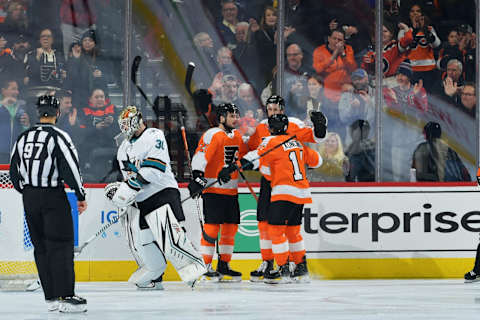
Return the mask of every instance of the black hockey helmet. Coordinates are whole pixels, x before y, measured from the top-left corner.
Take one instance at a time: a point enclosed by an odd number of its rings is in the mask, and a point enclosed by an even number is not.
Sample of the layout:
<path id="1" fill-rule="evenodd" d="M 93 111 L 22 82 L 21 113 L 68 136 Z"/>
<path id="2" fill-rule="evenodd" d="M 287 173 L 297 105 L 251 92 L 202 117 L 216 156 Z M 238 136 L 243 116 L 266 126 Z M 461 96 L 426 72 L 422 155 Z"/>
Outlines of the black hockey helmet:
<path id="1" fill-rule="evenodd" d="M 239 109 L 235 104 L 231 103 L 222 103 L 216 107 L 216 111 L 217 117 L 218 122 L 220 122 L 220 116 L 224 116 L 225 118 L 227 117 L 227 113 L 233 113 L 231 114 L 237 113 L 235 114 L 240 114 Z"/>
<path id="2" fill-rule="evenodd" d="M 434 139 L 440 138 L 442 133 L 440 124 L 436 122 L 429 122 L 424 126 L 424 130 L 425 136 L 427 141 L 430 141 Z"/>
<path id="3" fill-rule="evenodd" d="M 274 114 L 268 118 L 268 123 L 269 129 L 272 135 L 278 135 L 285 134 L 287 130 L 289 121 L 288 122 L 288 117 L 284 114 Z"/>
<path id="4" fill-rule="evenodd" d="M 280 109 L 284 110 L 285 106 L 285 104 L 284 100 L 281 96 L 277 95 L 271 95 L 267 100 L 265 106 L 267 106 L 270 104 L 278 104 L 280 107 Z"/>
<path id="5" fill-rule="evenodd" d="M 44 95 L 39 97 L 36 104 L 38 109 L 39 116 L 41 117 L 56 116 L 59 109 L 60 104 L 59 100 L 55 97 L 50 95 Z"/>

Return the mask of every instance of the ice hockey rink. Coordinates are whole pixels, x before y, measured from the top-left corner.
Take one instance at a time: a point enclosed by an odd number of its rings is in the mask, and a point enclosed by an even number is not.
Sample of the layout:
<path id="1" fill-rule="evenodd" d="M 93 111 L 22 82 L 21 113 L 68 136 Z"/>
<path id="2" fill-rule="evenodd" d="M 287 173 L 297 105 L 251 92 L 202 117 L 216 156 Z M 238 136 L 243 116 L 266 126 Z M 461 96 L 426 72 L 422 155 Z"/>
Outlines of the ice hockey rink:
<path id="1" fill-rule="evenodd" d="M 47 312 L 42 291 L 30 292 L 0 292 L 0 319 L 113 319 L 117 320 L 130 319 L 299 319 L 480 319 L 480 283 L 465 284 L 459 279 L 448 280 L 315 280 L 307 284 L 294 284 L 272 285 L 244 281 L 240 283 L 208 283 L 202 282 L 193 290 L 179 282 L 164 282 L 165 291 L 137 291 L 126 282 L 85 282 L 77 283 L 77 294 L 88 299 L 88 312 L 83 314 L 61 314 L 57 312 Z"/>

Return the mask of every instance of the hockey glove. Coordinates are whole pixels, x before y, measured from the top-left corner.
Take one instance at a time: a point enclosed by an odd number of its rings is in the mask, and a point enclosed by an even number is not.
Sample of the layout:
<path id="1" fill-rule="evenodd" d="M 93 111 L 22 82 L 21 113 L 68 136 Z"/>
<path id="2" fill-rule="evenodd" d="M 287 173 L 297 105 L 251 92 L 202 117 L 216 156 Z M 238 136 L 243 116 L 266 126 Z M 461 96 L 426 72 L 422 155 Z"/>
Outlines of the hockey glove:
<path id="1" fill-rule="evenodd" d="M 222 168 L 217 177 L 219 185 L 227 183 L 231 180 L 231 173 L 232 173 L 238 169 L 238 167 L 233 163 L 228 166 L 223 168 Z"/>
<path id="2" fill-rule="evenodd" d="M 242 170 L 253 170 L 254 166 L 254 164 L 250 161 L 244 158 L 240 159 L 240 161 Z"/>
<path id="3" fill-rule="evenodd" d="M 112 201 L 114 205 L 120 208 L 126 207 L 134 202 L 137 194 L 142 187 L 133 180 L 132 179 L 132 183 L 129 179 L 127 182 L 114 182 L 107 185 L 104 189 L 105 195 L 108 199 Z"/>
<path id="4" fill-rule="evenodd" d="M 188 188 L 191 197 L 195 199 L 199 197 L 202 191 L 205 187 L 207 185 L 207 181 L 203 176 L 203 172 L 195 170 L 193 173 L 193 180 L 189 183 Z"/>
<path id="5" fill-rule="evenodd" d="M 328 120 L 322 112 L 318 111 L 312 111 L 310 115 L 314 128 L 314 132 L 315 136 L 316 137 L 320 139 L 325 137 L 326 136 Z"/>

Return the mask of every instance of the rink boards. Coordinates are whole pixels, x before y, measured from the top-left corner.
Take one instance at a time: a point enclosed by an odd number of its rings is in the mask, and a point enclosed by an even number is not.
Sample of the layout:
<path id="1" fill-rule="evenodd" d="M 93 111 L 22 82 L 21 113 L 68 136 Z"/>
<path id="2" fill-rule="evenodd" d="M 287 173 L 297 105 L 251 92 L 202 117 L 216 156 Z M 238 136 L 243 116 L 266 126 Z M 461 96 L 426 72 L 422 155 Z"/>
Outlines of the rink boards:
<path id="1" fill-rule="evenodd" d="M 480 230 L 480 216 L 478 188 L 472 185 L 456 186 L 384 185 L 356 187 L 336 186 L 312 188 L 313 203 L 305 206 L 302 230 L 309 261 L 310 272 L 318 278 L 332 279 L 353 278 L 445 278 L 460 277 L 472 267 Z M 89 245 L 76 259 L 76 276 L 79 281 L 103 281 L 126 280 L 136 267 L 128 248 L 120 223 L 116 223 Z M 12 190 L 1 190 L 0 195 L 0 261 L 22 261 L 31 258 L 31 250 L 24 245 L 25 237 L 23 230 L 23 209 L 20 195 Z M 231 266 L 243 272 L 246 280 L 250 271 L 257 267 L 260 259 L 255 215 L 256 202 L 246 189 L 241 188 L 239 197 L 241 213 L 241 223 L 236 238 L 235 252 Z M 72 216 L 75 222 L 76 245 L 80 245 L 118 215 L 117 210 L 103 197 L 103 188 L 87 188 L 88 211 L 78 217 L 74 197 L 69 196 L 72 204 Z M 200 228 L 195 201 L 189 200 L 184 203 L 188 234 L 198 245 L 200 237 Z M 175 272 L 169 265 L 165 279 L 179 280 Z M 181 188 L 182 198 L 187 196 L 188 190 Z"/>

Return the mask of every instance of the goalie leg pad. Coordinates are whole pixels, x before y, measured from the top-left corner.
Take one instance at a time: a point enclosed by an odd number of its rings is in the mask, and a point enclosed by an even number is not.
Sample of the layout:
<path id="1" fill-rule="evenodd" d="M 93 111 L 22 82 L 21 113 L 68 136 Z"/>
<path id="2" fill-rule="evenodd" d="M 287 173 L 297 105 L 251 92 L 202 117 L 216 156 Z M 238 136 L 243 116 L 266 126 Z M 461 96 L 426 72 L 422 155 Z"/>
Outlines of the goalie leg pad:
<path id="1" fill-rule="evenodd" d="M 193 246 L 180 226 L 175 217 L 169 204 L 166 204 L 146 215 L 146 220 L 160 248 L 165 254 L 168 261 L 170 261 L 183 281 L 188 283 L 194 281 L 204 274 L 207 270 L 200 253 L 195 250 Z"/>
<path id="2" fill-rule="evenodd" d="M 167 266 L 165 258 L 159 247 L 155 242 L 152 232 L 148 229 L 141 230 L 139 226 L 139 210 L 133 207 L 130 207 L 127 218 L 126 216 L 127 234 L 130 249 L 136 260 L 139 267 L 130 277 L 128 281 L 142 287 L 150 284 L 154 280 L 160 277 L 164 272 Z"/>

